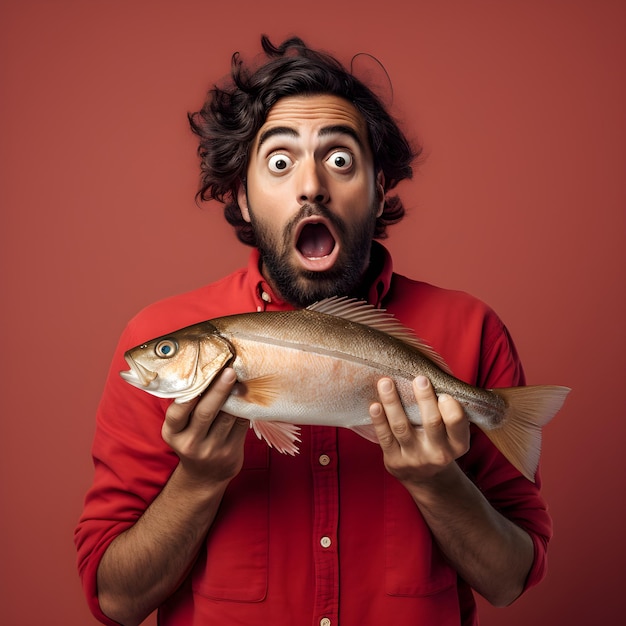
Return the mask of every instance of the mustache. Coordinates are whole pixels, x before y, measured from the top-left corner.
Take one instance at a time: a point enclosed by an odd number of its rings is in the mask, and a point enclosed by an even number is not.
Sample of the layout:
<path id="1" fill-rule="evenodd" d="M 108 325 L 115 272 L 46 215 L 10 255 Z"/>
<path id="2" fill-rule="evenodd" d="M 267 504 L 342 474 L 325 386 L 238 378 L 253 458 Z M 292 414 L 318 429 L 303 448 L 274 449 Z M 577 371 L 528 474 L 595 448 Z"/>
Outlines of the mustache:
<path id="1" fill-rule="evenodd" d="M 290 219 L 285 228 L 284 233 L 284 239 L 286 243 L 290 242 L 294 232 L 297 228 L 299 223 L 304 219 L 312 217 L 322 217 L 333 225 L 338 234 L 343 236 L 347 231 L 346 223 L 340 218 L 333 214 L 324 204 L 318 203 L 304 203 L 296 214 Z"/>

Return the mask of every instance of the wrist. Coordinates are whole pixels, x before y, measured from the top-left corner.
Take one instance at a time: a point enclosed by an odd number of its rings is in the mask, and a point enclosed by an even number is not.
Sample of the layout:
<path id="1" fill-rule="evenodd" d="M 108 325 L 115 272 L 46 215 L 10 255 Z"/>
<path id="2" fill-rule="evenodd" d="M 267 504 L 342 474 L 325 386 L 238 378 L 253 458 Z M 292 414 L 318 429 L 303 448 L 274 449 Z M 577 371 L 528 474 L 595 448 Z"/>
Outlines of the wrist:
<path id="1" fill-rule="evenodd" d="M 175 489 L 182 494 L 186 494 L 189 498 L 199 502 L 205 501 L 209 502 L 213 501 L 216 497 L 221 498 L 232 478 L 218 478 L 205 474 L 199 473 L 182 462 L 179 462 L 173 473 L 169 482 L 170 489 Z"/>
<path id="2" fill-rule="evenodd" d="M 436 472 L 425 475 L 421 474 L 408 477 L 402 481 L 405 486 L 416 500 L 427 502 L 433 499 L 440 499 L 458 491 L 464 482 L 468 480 L 463 472 L 456 462 L 454 462 Z"/>

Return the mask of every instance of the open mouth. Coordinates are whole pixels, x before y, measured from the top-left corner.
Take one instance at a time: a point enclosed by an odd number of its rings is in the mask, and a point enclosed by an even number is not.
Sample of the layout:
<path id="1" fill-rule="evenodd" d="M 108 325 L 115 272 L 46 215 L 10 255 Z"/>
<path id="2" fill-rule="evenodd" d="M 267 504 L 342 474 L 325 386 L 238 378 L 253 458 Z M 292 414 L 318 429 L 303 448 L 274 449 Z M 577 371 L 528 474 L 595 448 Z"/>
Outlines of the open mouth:
<path id="1" fill-rule="evenodd" d="M 134 386 L 149 387 L 151 382 L 158 377 L 157 373 L 146 368 L 129 356 L 124 357 L 131 369 L 129 371 L 119 372 L 122 378 Z"/>
<path id="2" fill-rule="evenodd" d="M 300 223 L 297 234 L 296 244 L 296 248 L 301 258 L 303 265 L 308 269 L 314 271 L 323 271 L 330 268 L 335 262 L 339 248 L 338 242 L 331 225 L 321 218 L 317 217 L 304 220 Z"/>

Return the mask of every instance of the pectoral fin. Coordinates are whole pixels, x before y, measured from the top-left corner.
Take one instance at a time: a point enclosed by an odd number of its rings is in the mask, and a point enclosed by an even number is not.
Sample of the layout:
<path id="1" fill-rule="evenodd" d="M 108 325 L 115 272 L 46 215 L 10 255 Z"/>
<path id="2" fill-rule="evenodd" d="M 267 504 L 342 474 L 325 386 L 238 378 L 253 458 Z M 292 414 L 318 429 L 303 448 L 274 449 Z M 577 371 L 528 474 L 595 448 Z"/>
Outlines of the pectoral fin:
<path id="1" fill-rule="evenodd" d="M 272 422 L 257 420 L 259 421 L 251 420 L 251 426 L 259 439 L 263 439 L 271 447 L 282 453 L 286 453 L 293 456 L 300 451 L 296 443 L 301 441 L 299 437 L 300 432 L 300 428 L 295 425 L 282 422 Z"/>
<path id="2" fill-rule="evenodd" d="M 237 394 L 248 403 L 266 407 L 271 406 L 280 395 L 279 382 L 279 377 L 275 375 L 267 375 L 260 377 L 243 381 L 237 384 Z"/>

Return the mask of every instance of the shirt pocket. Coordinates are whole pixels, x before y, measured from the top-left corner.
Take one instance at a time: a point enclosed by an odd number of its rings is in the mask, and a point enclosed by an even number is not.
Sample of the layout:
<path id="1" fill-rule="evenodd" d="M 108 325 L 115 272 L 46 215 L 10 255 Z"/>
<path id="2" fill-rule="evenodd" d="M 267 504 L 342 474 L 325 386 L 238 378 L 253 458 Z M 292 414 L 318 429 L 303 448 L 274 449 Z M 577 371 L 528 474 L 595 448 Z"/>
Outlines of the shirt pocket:
<path id="1" fill-rule="evenodd" d="M 233 479 L 224 495 L 217 515 L 207 537 L 206 541 L 192 572 L 192 589 L 196 594 L 215 600 L 243 602 L 260 602 L 266 597 L 268 581 L 269 525 L 269 490 L 268 485 L 269 463 L 269 449 L 266 443 L 258 440 L 251 432 L 247 439 L 243 467 L 238 476 Z"/>
<path id="2" fill-rule="evenodd" d="M 390 476 L 385 476 L 384 524 L 385 558 L 385 573 L 386 593 L 393 596 L 415 597 L 436 595 L 445 591 L 456 585 L 457 579 L 456 571 L 450 566 L 436 544 L 429 529 L 411 496 L 397 480 Z"/>

